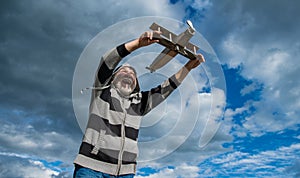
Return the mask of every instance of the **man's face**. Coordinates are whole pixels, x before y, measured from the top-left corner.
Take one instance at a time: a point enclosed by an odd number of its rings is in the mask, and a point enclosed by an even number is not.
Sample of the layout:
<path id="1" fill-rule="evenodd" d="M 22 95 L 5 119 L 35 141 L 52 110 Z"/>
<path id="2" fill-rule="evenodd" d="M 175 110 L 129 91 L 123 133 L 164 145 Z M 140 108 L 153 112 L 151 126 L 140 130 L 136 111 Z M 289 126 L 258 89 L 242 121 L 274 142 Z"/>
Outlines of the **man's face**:
<path id="1" fill-rule="evenodd" d="M 122 67 L 115 75 L 113 80 L 113 84 L 118 88 L 121 93 L 122 94 L 126 96 L 130 95 L 132 93 L 136 86 L 136 75 L 133 69 L 129 68 L 131 67 Z"/>

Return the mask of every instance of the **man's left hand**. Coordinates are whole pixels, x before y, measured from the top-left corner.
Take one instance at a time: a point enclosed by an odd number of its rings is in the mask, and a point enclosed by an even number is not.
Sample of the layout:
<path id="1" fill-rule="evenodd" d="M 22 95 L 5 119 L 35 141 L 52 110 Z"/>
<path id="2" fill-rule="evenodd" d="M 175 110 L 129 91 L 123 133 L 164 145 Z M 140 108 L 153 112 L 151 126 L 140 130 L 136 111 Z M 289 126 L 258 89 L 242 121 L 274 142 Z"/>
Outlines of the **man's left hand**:
<path id="1" fill-rule="evenodd" d="M 193 60 L 189 60 L 185 65 L 185 67 L 189 70 L 196 68 L 198 66 L 203 62 L 205 62 L 205 59 L 202 54 L 197 54 L 197 58 Z"/>

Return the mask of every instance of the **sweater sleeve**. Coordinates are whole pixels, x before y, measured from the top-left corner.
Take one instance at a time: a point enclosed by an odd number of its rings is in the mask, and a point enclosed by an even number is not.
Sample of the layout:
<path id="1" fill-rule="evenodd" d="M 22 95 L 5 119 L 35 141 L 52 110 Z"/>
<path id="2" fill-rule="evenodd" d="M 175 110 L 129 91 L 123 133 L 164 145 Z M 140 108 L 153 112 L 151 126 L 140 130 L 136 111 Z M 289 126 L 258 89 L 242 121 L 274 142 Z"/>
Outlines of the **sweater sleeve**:
<path id="1" fill-rule="evenodd" d="M 125 48 L 125 44 L 122 44 L 118 46 L 109 51 L 104 55 L 102 57 L 100 61 L 100 63 L 97 70 L 94 85 L 96 87 L 100 87 L 104 86 L 108 83 L 111 78 L 114 71 L 114 70 L 121 60 L 123 58 L 127 56 L 127 55 L 131 53 Z"/>
<path id="2" fill-rule="evenodd" d="M 154 88 L 153 88 L 149 91 L 142 92 L 141 110 L 142 110 L 143 115 L 147 114 L 149 112 L 154 108 L 164 101 L 180 84 L 180 83 L 175 77 L 175 75 L 173 75 L 165 81 L 160 85 Z"/>

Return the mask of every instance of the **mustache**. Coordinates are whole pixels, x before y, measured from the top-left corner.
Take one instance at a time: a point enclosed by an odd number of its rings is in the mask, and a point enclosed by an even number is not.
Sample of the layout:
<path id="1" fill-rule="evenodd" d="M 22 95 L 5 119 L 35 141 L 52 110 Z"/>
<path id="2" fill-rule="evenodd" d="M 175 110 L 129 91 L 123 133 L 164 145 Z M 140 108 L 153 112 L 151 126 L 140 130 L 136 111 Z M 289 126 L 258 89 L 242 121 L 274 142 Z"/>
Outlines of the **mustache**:
<path id="1" fill-rule="evenodd" d="M 129 79 L 133 81 L 134 79 L 131 75 L 127 74 L 119 74 L 117 77 L 117 78 L 122 79 Z"/>

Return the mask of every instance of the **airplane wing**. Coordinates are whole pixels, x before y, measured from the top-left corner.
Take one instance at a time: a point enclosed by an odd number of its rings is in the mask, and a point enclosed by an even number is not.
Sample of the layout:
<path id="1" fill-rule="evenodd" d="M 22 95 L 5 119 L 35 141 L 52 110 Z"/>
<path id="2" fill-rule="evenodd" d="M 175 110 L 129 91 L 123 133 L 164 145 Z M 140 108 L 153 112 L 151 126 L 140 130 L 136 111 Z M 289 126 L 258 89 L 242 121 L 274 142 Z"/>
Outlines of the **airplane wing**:
<path id="1" fill-rule="evenodd" d="M 171 42 L 175 43 L 177 39 L 178 35 L 175 34 L 171 32 L 165 28 L 155 23 L 153 23 L 150 27 L 151 30 L 155 31 L 159 31 L 163 34 L 161 34 L 165 39 L 170 41 Z M 194 53 L 196 53 L 197 50 L 198 52 L 199 47 L 189 42 L 186 46 L 187 49 Z M 162 45 L 168 45 L 164 41 Z"/>
<path id="2" fill-rule="evenodd" d="M 171 32 L 165 28 L 155 23 L 153 23 L 149 28 L 154 31 L 159 31 L 163 34 L 160 34 L 171 41 L 176 41 L 177 35 Z"/>
<path id="3" fill-rule="evenodd" d="M 176 44 L 168 39 L 165 38 L 160 36 L 161 35 L 154 34 L 153 37 L 153 39 L 158 39 L 159 41 L 158 43 L 164 46 L 172 51 L 174 51 L 182 55 L 187 58 L 191 59 L 192 60 L 196 59 L 196 54 L 195 52 L 200 48 L 195 45 L 191 43 L 187 44 L 190 46 L 186 47 L 186 48 Z M 190 48 L 192 49 L 189 49 Z"/>
<path id="4" fill-rule="evenodd" d="M 189 42 L 186 46 L 187 49 L 196 54 L 196 53 L 199 49 L 199 47 Z"/>
<path id="5" fill-rule="evenodd" d="M 156 58 L 149 67 L 145 67 L 151 71 L 149 72 L 153 72 L 162 67 L 167 63 L 174 57 L 178 54 L 177 52 L 173 51 L 168 48 L 165 48 Z"/>

